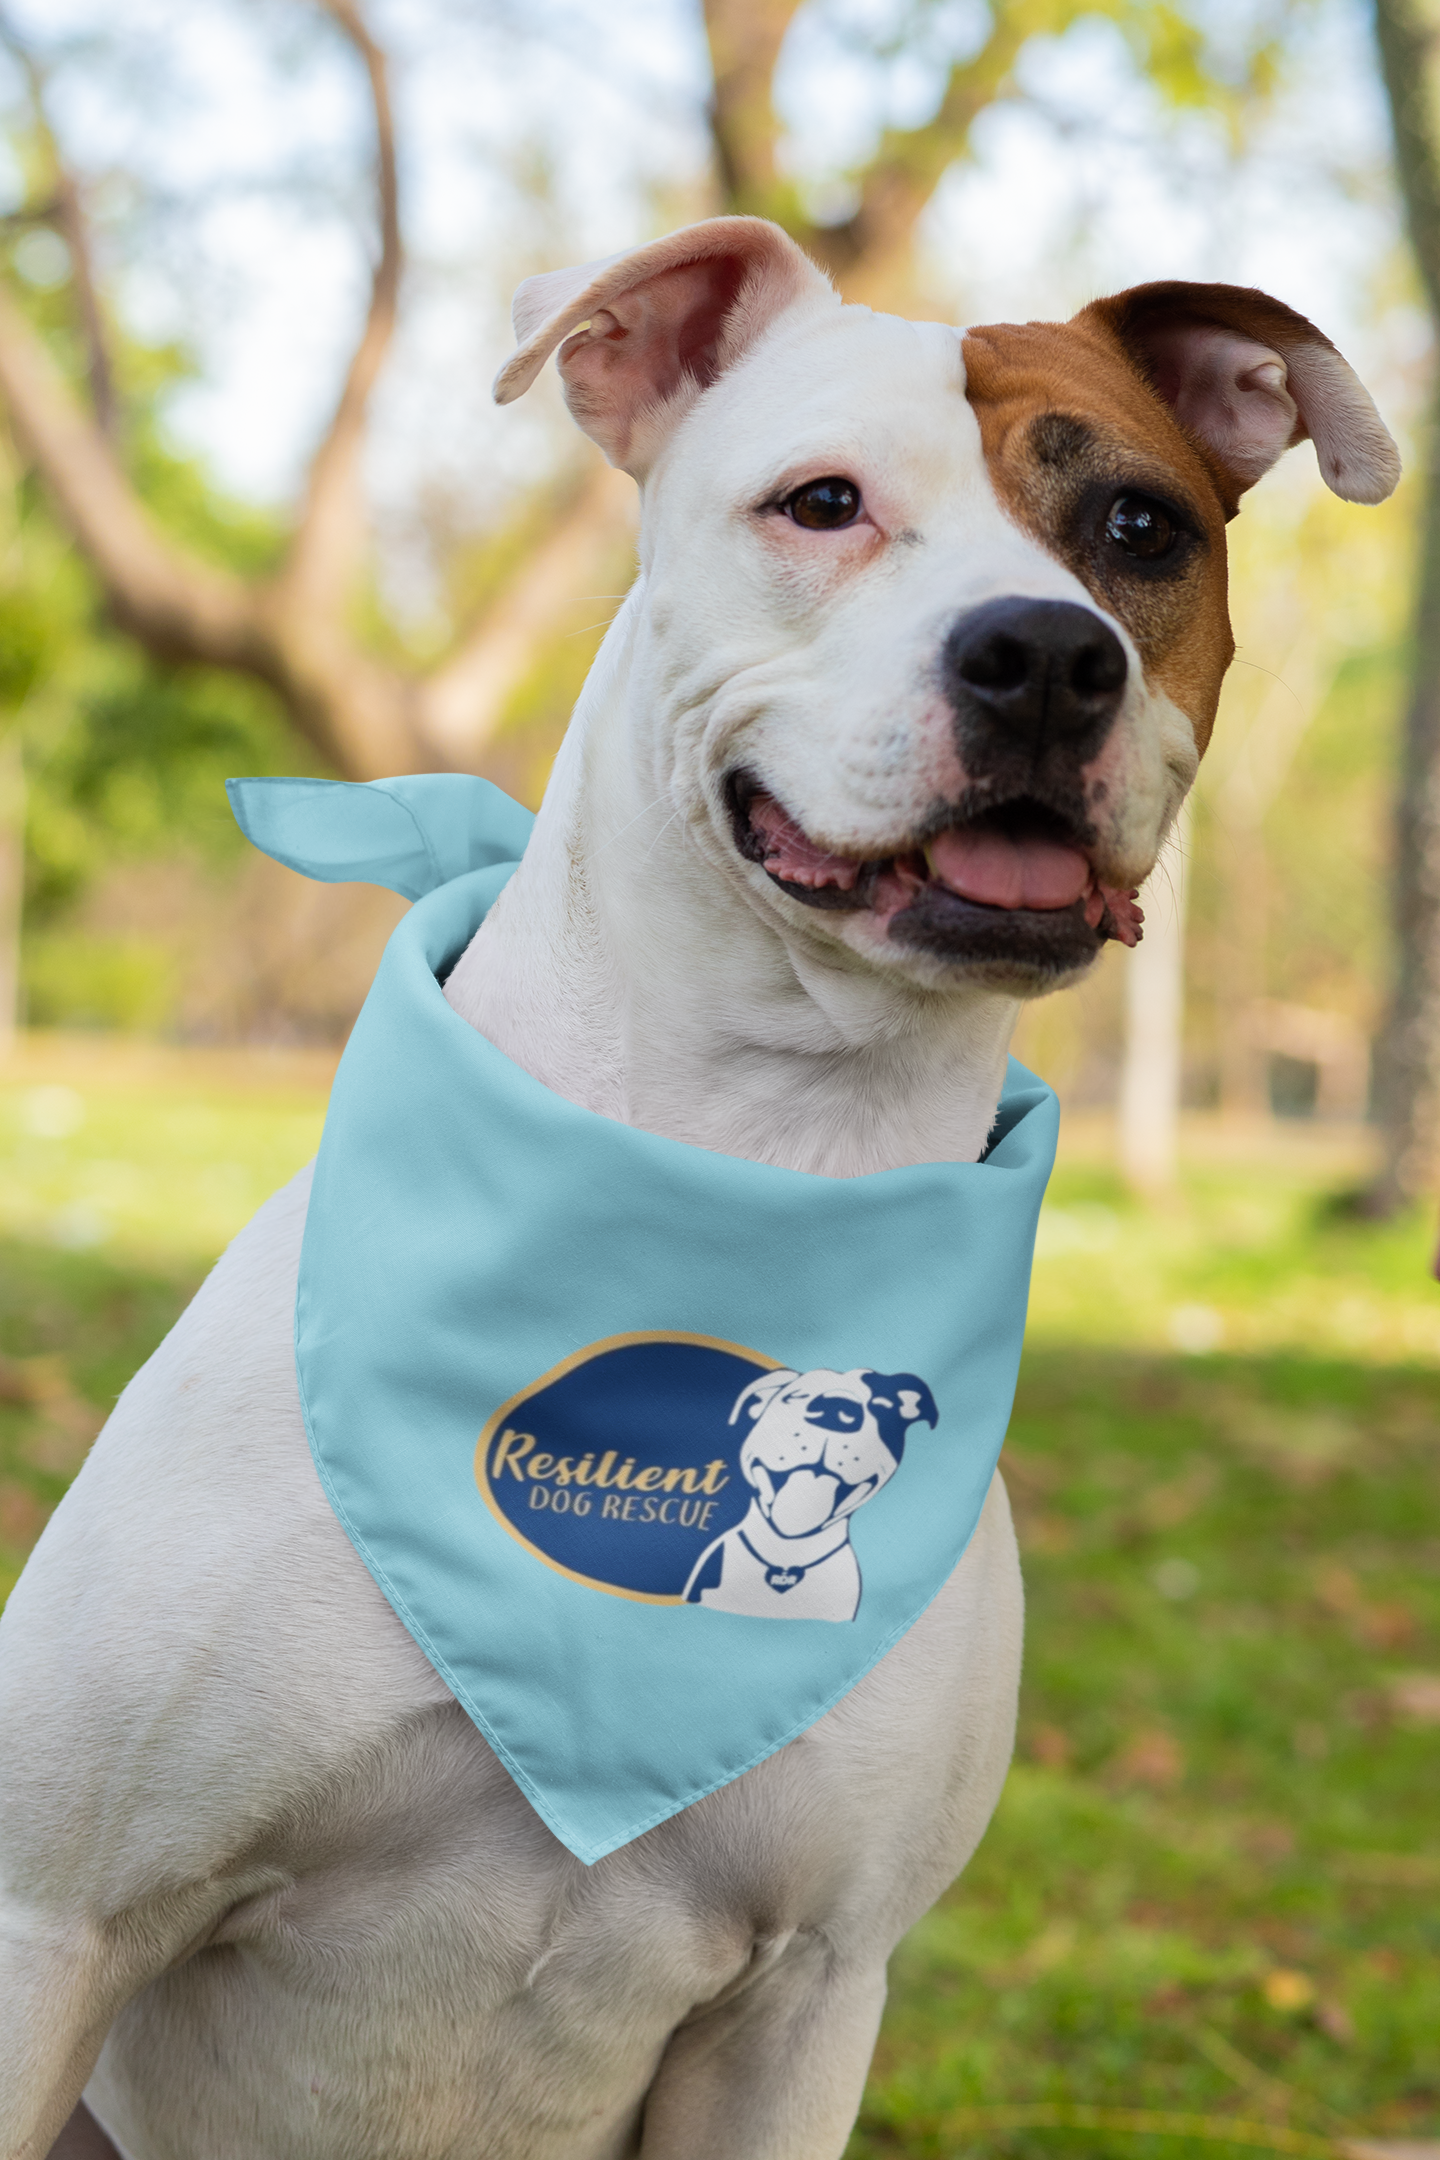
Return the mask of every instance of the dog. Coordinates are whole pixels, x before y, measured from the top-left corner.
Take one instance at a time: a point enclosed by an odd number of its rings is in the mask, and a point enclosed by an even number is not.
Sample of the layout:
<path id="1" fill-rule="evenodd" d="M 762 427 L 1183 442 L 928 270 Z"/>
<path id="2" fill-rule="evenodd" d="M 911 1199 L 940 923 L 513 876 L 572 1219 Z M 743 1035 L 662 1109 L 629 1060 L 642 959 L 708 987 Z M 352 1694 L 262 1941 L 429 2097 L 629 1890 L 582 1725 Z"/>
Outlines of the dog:
<path id="1" fill-rule="evenodd" d="M 778 227 L 747 217 L 709 221 L 607 261 L 528 280 L 498 398 L 518 397 L 554 352 L 578 424 L 641 484 L 640 570 L 587 682 L 523 862 L 444 985 L 453 1009 L 543 1084 L 594 1111 L 701 1147 L 834 1177 L 982 1154 L 1022 1001 L 1080 976 L 1108 938 L 1134 942 L 1139 889 L 1198 767 L 1229 658 L 1224 529 L 1248 486 L 1307 434 L 1331 488 L 1358 503 L 1388 495 L 1399 464 L 1367 394 L 1324 335 L 1275 299 L 1224 285 L 1153 284 L 1091 303 L 1070 322 L 954 329 L 851 308 Z M 307 1176 L 262 1207 L 120 1402 L 17 1587 L 0 1634 L 0 2154 L 26 2160 L 102 2137 L 131 2160 L 837 2160 L 859 2106 L 894 1944 L 962 1868 L 996 1805 L 1012 1746 L 1021 1638 L 1021 1574 L 998 1476 L 963 1559 L 924 1615 L 833 1710 L 757 1767 L 588 1869 L 553 1839 L 374 1585 L 320 1490 L 298 1404 L 291 1328 Z"/>
<path id="2" fill-rule="evenodd" d="M 736 1400 L 729 1423 L 752 1420 L 738 1459 L 741 1475 L 756 1493 L 743 1520 L 706 1546 L 686 1583 L 685 1601 L 736 1614 L 848 1621 L 855 1617 L 862 1594 L 861 1572 L 850 1539 L 850 1517 L 893 1477 L 902 1460 L 908 1426 L 921 1420 L 934 1428 L 939 1416 L 929 1387 L 915 1376 L 817 1370 L 802 1375 L 783 1368 L 747 1385 Z"/>

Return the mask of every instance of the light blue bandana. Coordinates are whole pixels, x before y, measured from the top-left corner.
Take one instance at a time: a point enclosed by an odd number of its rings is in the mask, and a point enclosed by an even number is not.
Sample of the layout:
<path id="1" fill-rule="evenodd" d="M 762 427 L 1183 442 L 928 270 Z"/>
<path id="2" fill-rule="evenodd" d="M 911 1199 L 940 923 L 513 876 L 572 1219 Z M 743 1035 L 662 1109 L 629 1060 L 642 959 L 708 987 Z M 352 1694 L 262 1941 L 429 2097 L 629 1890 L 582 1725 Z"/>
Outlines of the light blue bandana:
<path id="1" fill-rule="evenodd" d="M 303 1246 L 295 1335 L 300 1388 L 315 1464 L 338 1517 L 388 1600 L 559 1839 L 588 1864 L 739 1775 L 815 1723 L 919 1617 L 956 1565 L 975 1526 L 1008 1422 L 1019 1359 L 1036 1218 L 1052 1162 L 1059 1113 L 1049 1089 L 1012 1061 L 990 1149 L 980 1164 L 933 1163 L 841 1180 L 760 1165 L 639 1131 L 576 1107 L 532 1079 L 452 1011 L 440 988 L 522 854 L 532 818 L 483 780 L 430 775 L 357 786 L 287 779 L 231 782 L 236 818 L 255 845 L 311 877 L 380 882 L 419 902 L 394 933 L 338 1071 L 319 1153 Z"/>

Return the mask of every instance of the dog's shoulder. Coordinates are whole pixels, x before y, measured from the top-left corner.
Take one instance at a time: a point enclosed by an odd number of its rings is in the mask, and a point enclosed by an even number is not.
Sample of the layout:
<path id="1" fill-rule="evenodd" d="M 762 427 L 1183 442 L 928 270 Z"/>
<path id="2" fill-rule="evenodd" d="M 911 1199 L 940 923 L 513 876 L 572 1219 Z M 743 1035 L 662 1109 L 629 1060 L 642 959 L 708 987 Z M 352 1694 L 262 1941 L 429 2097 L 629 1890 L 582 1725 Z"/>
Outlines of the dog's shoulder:
<path id="1" fill-rule="evenodd" d="M 208 1867 L 245 1832 L 273 1819 L 420 1709 L 452 1698 L 365 1571 L 324 1497 L 306 1441 L 294 1368 L 293 1308 L 309 1178 L 306 1172 L 266 1205 L 229 1248 L 167 1338 L 129 1385 L 36 1549 L 7 1608 L 0 1637 L 0 1755 L 7 1757 L 3 1783 L 16 1820 L 28 1819 L 56 1786 L 100 1800 L 117 1835 L 106 1856 L 122 1869 L 162 1850 L 167 1868 Z M 106 1841 L 83 1839 L 88 1868 Z M 91 1819 L 83 1804 L 71 1810 L 78 1825 Z"/>

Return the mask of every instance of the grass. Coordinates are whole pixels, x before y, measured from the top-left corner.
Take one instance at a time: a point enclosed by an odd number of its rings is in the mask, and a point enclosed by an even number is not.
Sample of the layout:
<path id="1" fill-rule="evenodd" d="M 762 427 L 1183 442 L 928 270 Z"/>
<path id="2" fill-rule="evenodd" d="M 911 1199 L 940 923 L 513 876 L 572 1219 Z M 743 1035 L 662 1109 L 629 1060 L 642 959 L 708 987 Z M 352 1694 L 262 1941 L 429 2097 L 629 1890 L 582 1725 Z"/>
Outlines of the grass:
<path id="1" fill-rule="evenodd" d="M 218 1253 L 265 1197 L 314 1154 L 333 1058 L 303 1054 L 268 1056 L 170 1052 L 82 1037 L 40 1036 L 23 1045 L 0 1075 L 0 1599 L 9 1593 L 23 1560 L 125 1382 L 168 1330 Z"/>
<path id="2" fill-rule="evenodd" d="M 1440 2128 L 1440 1290 L 1428 1276 L 1430 1222 L 1367 1227 L 1334 1203 L 1364 1166 L 1345 1150 L 1299 1135 L 1197 1135 L 1181 1196 L 1157 1210 L 1127 1202 L 1090 1136 L 1061 1160 L 1042 1230 L 1027 1352 L 1005 1459 L 1028 1581 L 1027 1659 L 1017 1759 L 994 1824 L 962 1880 L 913 1931 L 894 1960 L 889 2010 L 850 2160 L 980 2153 L 1198 2155 L 1233 2121 L 1238 2136 L 1435 2138 Z M 1132 2121 L 1171 2117 L 1163 2139 Z"/>
<path id="3" fill-rule="evenodd" d="M 1044 1220 L 1027 1353 L 1007 1455 L 1030 1603 L 1018 1757 L 997 1817 L 970 1869 L 896 1954 L 889 2010 L 850 2160 L 1082 2154 L 1173 2160 L 1215 2151 L 1217 2135 L 1315 2155 L 1331 2137 L 1440 2137 L 1440 1289 L 1428 1278 L 1429 1222 L 1364 1226 L 1335 1202 L 1363 1171 L 1363 1146 L 1342 1136 L 1191 1130 L 1182 1194 L 1160 1208 L 1129 1202 L 1107 1164 L 1103 1133 L 1073 1122 Z M 30 1044 L 0 1083 L 0 1564 L 15 1572 L 123 1380 L 159 1338 L 226 1237 L 313 1149 L 323 1106 L 325 1063 L 117 1051 L 54 1039 Z"/>

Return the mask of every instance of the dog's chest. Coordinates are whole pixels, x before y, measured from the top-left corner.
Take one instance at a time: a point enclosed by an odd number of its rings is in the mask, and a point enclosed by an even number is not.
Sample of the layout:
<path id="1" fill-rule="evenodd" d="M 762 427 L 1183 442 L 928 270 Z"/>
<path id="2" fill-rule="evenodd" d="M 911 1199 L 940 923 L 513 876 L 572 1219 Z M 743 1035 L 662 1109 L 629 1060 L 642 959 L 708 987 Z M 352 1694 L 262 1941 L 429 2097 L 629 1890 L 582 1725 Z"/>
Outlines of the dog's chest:
<path id="1" fill-rule="evenodd" d="M 231 2150 L 243 2124 L 259 2150 L 289 2152 L 303 2132 L 306 2152 L 342 2160 L 385 2160 L 402 2122 L 407 2155 L 455 2160 L 604 2160 L 623 2152 L 670 2033 L 698 2009 L 770 1969 L 794 1936 L 841 1920 L 835 1893 L 850 1875 L 865 1826 L 836 1806 L 829 1749 L 800 1746 L 683 1817 L 587 1870 L 548 1835 L 469 1721 L 452 1705 L 410 1719 L 331 1788 L 323 1815 L 307 1807 L 259 1854 L 285 1882 L 233 1910 L 204 1949 L 142 1994 L 119 2019 L 92 2090 L 99 2109 L 131 2151 Z M 184 2092 L 154 2070 L 168 2060 L 187 2064 Z"/>

